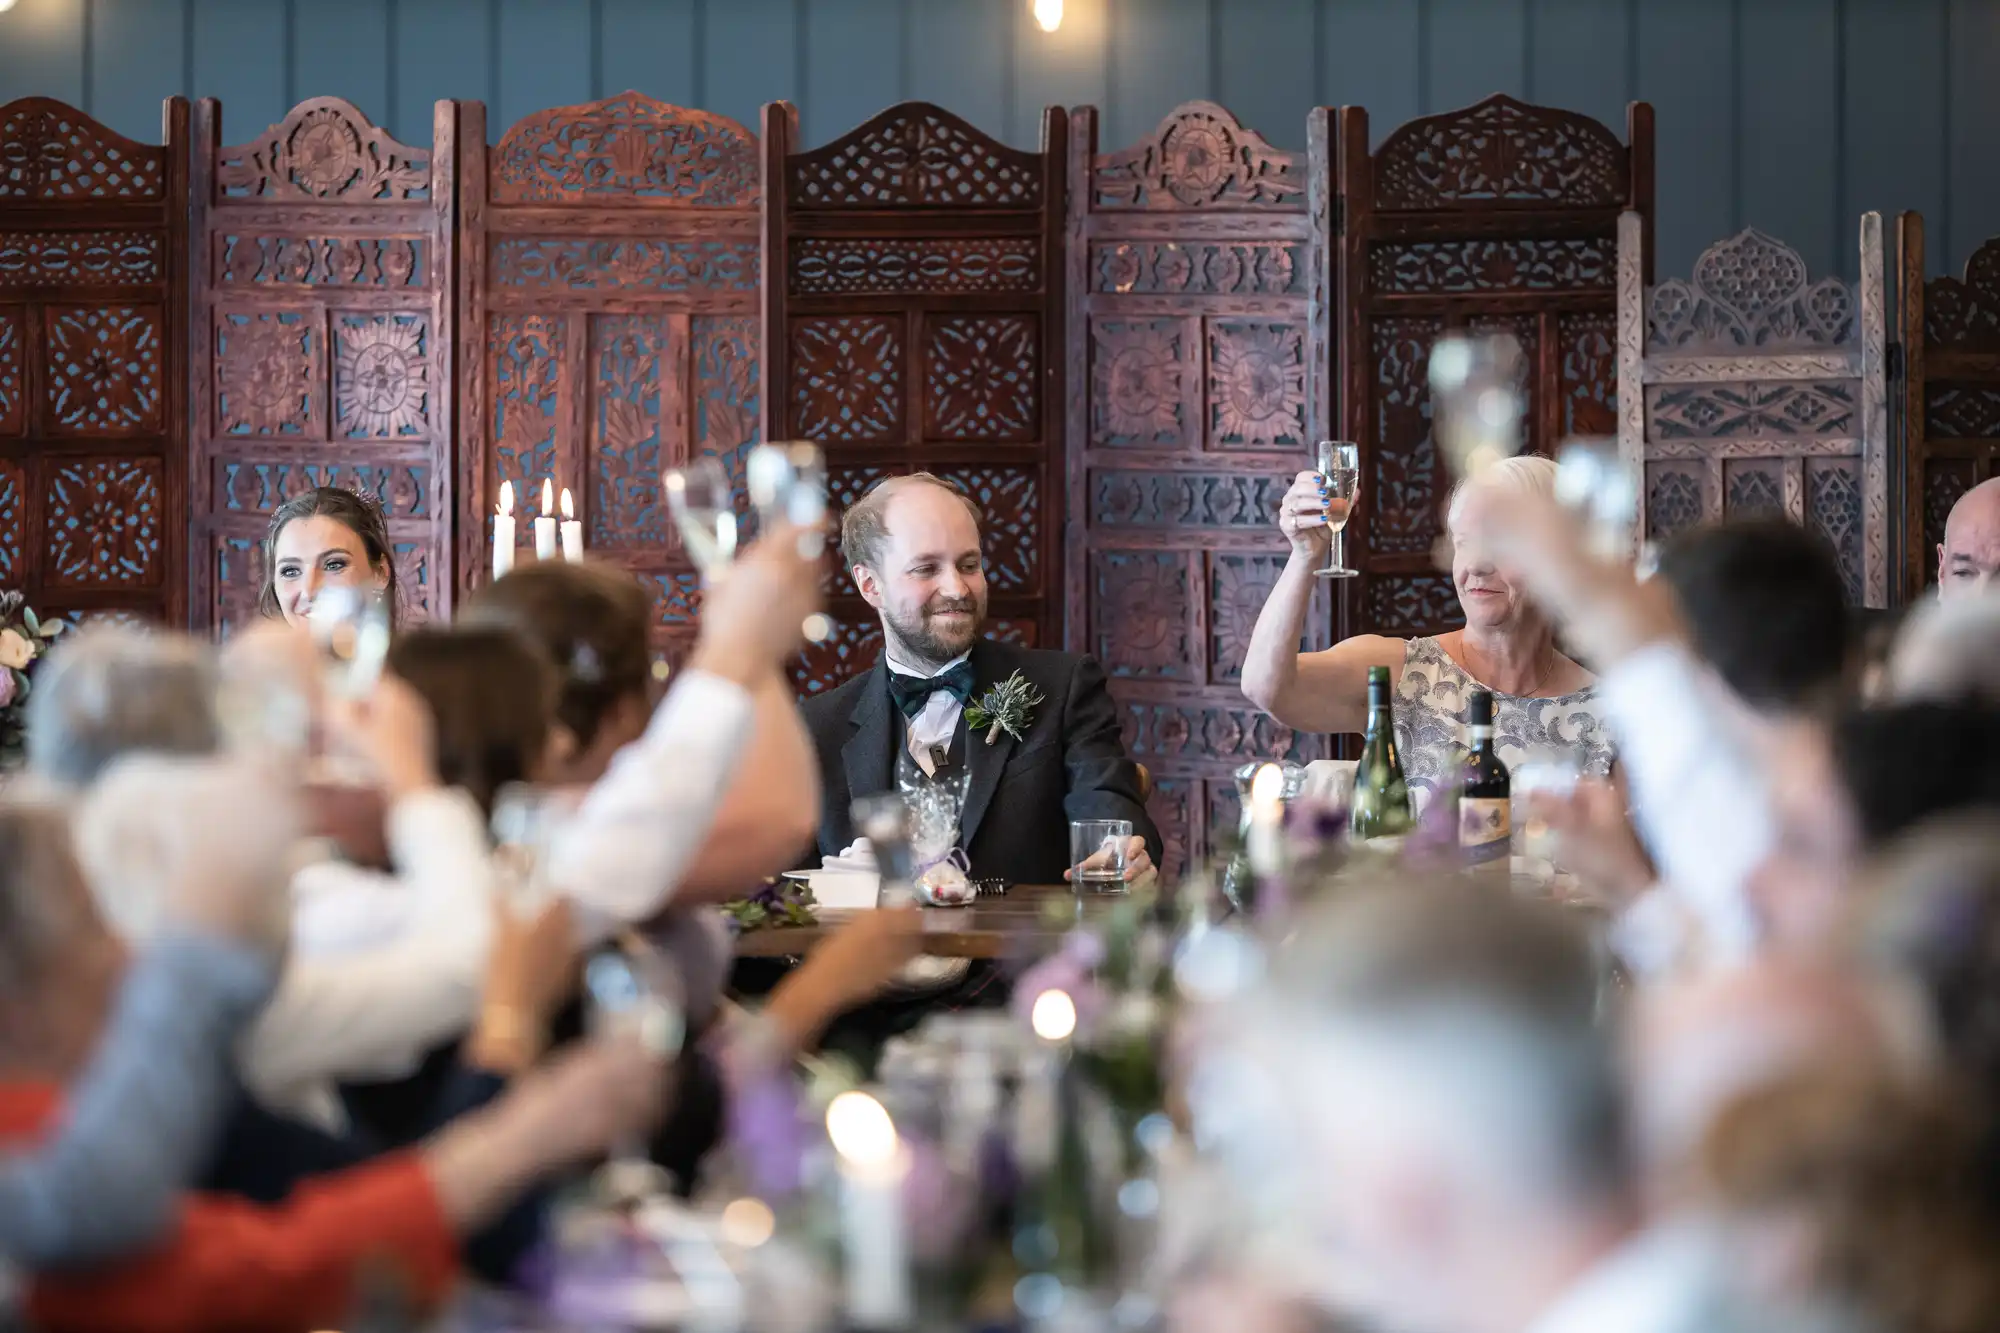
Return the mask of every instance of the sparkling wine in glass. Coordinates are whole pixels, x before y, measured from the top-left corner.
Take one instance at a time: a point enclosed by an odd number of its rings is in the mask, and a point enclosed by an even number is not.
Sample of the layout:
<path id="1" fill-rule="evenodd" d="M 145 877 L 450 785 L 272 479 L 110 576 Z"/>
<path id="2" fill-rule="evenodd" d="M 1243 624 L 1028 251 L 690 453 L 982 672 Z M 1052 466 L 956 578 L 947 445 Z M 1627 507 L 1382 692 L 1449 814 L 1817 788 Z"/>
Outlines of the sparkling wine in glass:
<path id="1" fill-rule="evenodd" d="M 752 504 L 758 515 L 760 531 L 768 531 L 773 523 L 784 520 L 800 528 L 799 542 L 801 558 L 819 560 L 825 552 L 825 521 L 828 513 L 827 470 L 822 450 L 809 442 L 763 443 L 751 449 L 746 461 L 746 481 Z M 807 641 L 822 642 L 831 634 L 831 620 L 817 611 L 807 617 L 802 628 Z"/>
<path id="2" fill-rule="evenodd" d="M 1326 525 L 1332 537 L 1328 567 L 1314 572 L 1318 577 L 1335 578 L 1355 577 L 1357 571 L 1346 567 L 1344 560 L 1344 529 L 1349 519 L 1358 488 L 1359 477 L 1358 448 L 1354 443 L 1338 441 L 1320 441 L 1316 448 L 1316 463 L 1326 491 Z"/>
<path id="3" fill-rule="evenodd" d="M 662 477 L 670 511 L 689 557 L 707 582 L 721 572 L 733 559 L 737 545 L 737 519 L 733 507 L 730 483 L 720 464 L 712 458 L 701 458 L 682 468 L 670 469 Z"/>

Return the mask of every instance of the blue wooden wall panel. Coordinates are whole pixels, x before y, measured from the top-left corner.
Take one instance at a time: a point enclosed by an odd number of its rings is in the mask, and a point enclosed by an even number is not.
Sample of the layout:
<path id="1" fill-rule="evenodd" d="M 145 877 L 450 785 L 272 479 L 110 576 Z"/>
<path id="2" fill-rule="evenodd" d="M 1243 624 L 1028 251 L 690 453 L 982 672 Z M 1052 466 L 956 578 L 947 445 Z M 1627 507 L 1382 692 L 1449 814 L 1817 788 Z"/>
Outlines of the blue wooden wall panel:
<path id="1" fill-rule="evenodd" d="M 1371 133 L 1377 144 L 1394 127 L 1422 114 L 1426 71 L 1423 6 L 1408 0 L 1320 0 L 1321 41 L 1318 98 L 1324 105 L 1365 107 L 1369 113 Z"/>
<path id="2" fill-rule="evenodd" d="M 1217 42 L 1218 98 L 1244 123 L 1277 147 L 1297 151 L 1305 148 L 1307 120 L 1314 105 L 1317 77 L 1316 6 L 1295 0 L 1216 0 L 1219 9 Z"/>
<path id="3" fill-rule="evenodd" d="M 1840 138 L 1843 114 L 1840 84 L 1842 38 L 1838 0 L 1756 0 L 1741 6 L 1738 37 L 1743 55 L 1738 81 L 1741 159 L 1741 225 L 1753 225 L 1795 246 L 1813 272 L 1841 272 L 1852 228 L 1839 214 Z"/>
<path id="4" fill-rule="evenodd" d="M 696 49 L 698 0 L 601 0 L 598 61 L 601 85 L 596 96 L 611 96 L 632 89 L 680 106 L 699 106 L 701 95 L 698 82 Z"/>
<path id="5" fill-rule="evenodd" d="M 1109 0 L 1110 58 L 1110 93 L 1106 104 L 1100 107 L 1099 146 L 1104 152 L 1127 146 L 1150 134 L 1175 106 L 1190 100 L 1215 100 L 1210 38 L 1212 17 L 1221 0 Z"/>
<path id="6" fill-rule="evenodd" d="M 1211 96 L 1286 147 L 1302 144 L 1305 110 L 1315 103 L 1366 105 L 1377 139 L 1408 119 L 1504 91 L 1622 122 L 1623 102 L 1636 95 L 1658 107 L 1659 271 L 1684 272 L 1705 244 L 1752 223 L 1798 244 L 1815 267 L 1852 270 L 1855 213 L 1920 208 L 1929 219 L 1931 271 L 1953 271 L 2000 223 L 2000 0 L 1069 0 L 1062 29 L 1045 35 L 1028 18 L 1028 0 L 22 0 L 0 18 L 0 100 L 36 92 L 78 103 L 122 133 L 157 142 L 161 99 L 176 93 L 222 97 L 228 137 L 249 137 L 303 96 L 343 95 L 405 139 L 428 141 L 433 101 L 449 97 L 485 100 L 494 137 L 522 113 L 630 89 L 755 123 L 762 101 L 783 95 L 799 103 L 807 143 L 826 142 L 902 96 L 939 102 L 1013 144 L 1033 145 L 1043 104 L 1098 104 L 1106 150 L 1140 139 L 1177 102 Z"/>

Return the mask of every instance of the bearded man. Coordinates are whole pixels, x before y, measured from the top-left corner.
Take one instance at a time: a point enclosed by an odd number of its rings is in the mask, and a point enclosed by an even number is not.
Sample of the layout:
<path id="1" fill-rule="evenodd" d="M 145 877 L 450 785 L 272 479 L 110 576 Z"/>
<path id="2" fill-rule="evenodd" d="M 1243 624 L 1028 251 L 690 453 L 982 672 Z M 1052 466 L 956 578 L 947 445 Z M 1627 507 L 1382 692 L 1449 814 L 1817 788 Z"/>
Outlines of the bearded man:
<path id="1" fill-rule="evenodd" d="M 854 798 L 893 789 L 899 770 L 968 774 L 959 834 L 974 876 L 1025 884 L 1060 883 L 1070 871 L 1069 820 L 1128 819 L 1127 880 L 1151 874 L 1162 853 L 1161 837 L 1145 810 L 1140 769 L 1126 754 L 1103 670 L 1091 657 L 1015 646 L 980 637 L 988 605 L 979 509 L 966 495 L 934 475 L 917 472 L 879 482 L 843 515 L 840 550 L 861 595 L 881 618 L 884 652 L 874 669 L 804 703 L 803 712 L 819 758 L 825 797 L 818 839 L 823 854 L 835 855 L 855 839 L 849 808 Z M 978 709 L 994 690 L 1012 690 L 1020 705 L 1002 710 L 1002 725 L 968 729 L 967 706 Z"/>

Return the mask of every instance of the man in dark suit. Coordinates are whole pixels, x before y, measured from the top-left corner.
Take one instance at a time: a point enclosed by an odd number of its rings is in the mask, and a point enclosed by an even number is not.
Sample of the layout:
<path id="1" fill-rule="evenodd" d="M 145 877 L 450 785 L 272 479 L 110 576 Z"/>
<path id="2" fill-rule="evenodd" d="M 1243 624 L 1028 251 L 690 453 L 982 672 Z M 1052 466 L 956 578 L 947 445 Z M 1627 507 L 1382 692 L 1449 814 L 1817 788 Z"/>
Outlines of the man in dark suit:
<path id="1" fill-rule="evenodd" d="M 884 656 L 872 670 L 804 703 L 804 716 L 819 757 L 824 796 L 819 842 L 822 854 L 833 855 L 854 842 L 850 801 L 893 788 L 899 762 L 937 773 L 963 768 L 970 773 L 959 833 L 974 876 L 1027 884 L 1060 882 L 1070 875 L 1069 820 L 1129 819 L 1128 880 L 1151 874 L 1162 853 L 1161 837 L 1143 806 L 1140 772 L 1125 751 L 1103 669 L 1090 657 L 1014 646 L 980 638 L 987 602 L 977 506 L 933 474 L 921 473 L 888 479 L 872 489 L 843 515 L 841 551 L 863 598 L 881 615 Z M 1040 698 L 1018 725 L 1018 736 L 991 728 L 969 735 L 964 709 L 1018 673 Z"/>

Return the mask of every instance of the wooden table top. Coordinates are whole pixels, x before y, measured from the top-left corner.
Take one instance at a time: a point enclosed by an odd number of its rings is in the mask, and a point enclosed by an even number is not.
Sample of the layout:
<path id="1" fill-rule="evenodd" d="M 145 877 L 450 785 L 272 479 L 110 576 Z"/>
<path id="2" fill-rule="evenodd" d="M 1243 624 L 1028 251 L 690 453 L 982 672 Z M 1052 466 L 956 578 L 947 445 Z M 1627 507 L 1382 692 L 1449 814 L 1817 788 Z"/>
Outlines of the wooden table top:
<path id="1" fill-rule="evenodd" d="M 1121 895 L 1101 895 L 1079 902 L 1069 885 L 1014 885 L 1003 895 L 983 896 L 964 908 L 923 908 L 924 954 L 937 957 L 992 959 L 1042 952 L 1081 920 L 1089 920 L 1123 899 Z M 866 909 L 834 909 L 818 908 L 819 923 L 815 926 L 762 928 L 738 935 L 734 952 L 739 959 L 804 956 L 837 928 Z"/>

